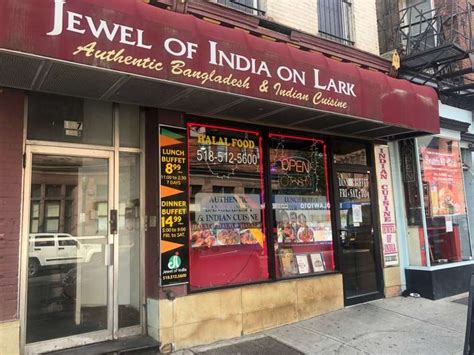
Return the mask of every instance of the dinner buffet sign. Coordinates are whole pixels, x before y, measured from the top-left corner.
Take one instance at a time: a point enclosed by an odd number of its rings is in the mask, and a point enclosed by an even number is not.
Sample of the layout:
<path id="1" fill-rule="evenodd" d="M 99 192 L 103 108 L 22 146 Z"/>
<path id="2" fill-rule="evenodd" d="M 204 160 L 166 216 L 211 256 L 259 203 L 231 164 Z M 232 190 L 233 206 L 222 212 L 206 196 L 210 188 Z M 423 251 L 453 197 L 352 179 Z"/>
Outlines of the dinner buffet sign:
<path id="1" fill-rule="evenodd" d="M 160 198 L 159 202 L 160 220 L 160 242 L 161 264 L 161 285 L 166 286 L 187 283 L 189 279 L 189 230 L 188 181 L 188 161 L 186 133 L 186 129 L 166 126 L 159 126 L 159 154 Z"/>
<path id="2" fill-rule="evenodd" d="M 276 43 L 187 16 L 147 6 L 149 13 L 140 8 L 132 17 L 119 11 L 108 10 L 98 6 L 101 2 L 94 2 L 86 0 L 32 0 L 23 4 L 6 6 L 23 8 L 25 26 L 16 36 L 17 40 L 6 38 L 0 39 L 0 48 L 5 40 L 8 46 L 30 53 L 121 71 L 173 82 L 177 82 L 210 89 L 336 112 L 362 116 L 362 87 L 357 67 L 328 59 L 319 53 L 301 51 L 282 43 Z M 130 1 L 130 8 L 140 7 L 136 2 Z M 293 59 L 294 51 L 298 52 L 298 60 Z M 372 91 L 380 92 L 378 85 Z M 123 2 L 115 6 L 125 6 Z"/>

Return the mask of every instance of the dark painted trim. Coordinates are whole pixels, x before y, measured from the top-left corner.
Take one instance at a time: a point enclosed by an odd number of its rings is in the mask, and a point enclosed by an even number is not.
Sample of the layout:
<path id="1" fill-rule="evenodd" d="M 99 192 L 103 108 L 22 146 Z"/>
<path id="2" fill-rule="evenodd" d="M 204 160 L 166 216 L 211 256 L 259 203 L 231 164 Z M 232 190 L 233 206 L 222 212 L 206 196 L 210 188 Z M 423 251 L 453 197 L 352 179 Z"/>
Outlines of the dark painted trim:
<path id="1" fill-rule="evenodd" d="M 470 123 L 462 122 L 456 120 L 450 119 L 444 117 L 440 117 L 440 127 L 443 128 L 457 131 L 462 132 L 467 132 L 470 125 Z"/>
<path id="2" fill-rule="evenodd" d="M 407 290 L 410 292 L 414 292 L 418 293 L 423 297 L 434 300 L 456 295 L 469 291 L 470 278 L 472 273 L 474 273 L 474 264 L 462 265 L 449 268 L 434 270 L 415 270 L 407 269 L 405 270 Z"/>
<path id="3" fill-rule="evenodd" d="M 469 133 L 461 132 L 461 140 L 466 142 L 474 144 L 474 134 Z"/>
<path id="4" fill-rule="evenodd" d="M 158 298 L 159 270 L 159 250 L 158 225 L 155 227 L 151 227 L 149 222 L 151 216 L 156 216 L 157 221 L 159 221 L 157 206 L 158 200 L 157 184 L 158 182 L 158 173 L 157 169 L 158 165 L 158 118 L 156 109 L 145 109 L 145 192 L 146 196 L 145 201 L 146 226 L 145 235 L 145 291 L 146 297 L 154 298 Z"/>

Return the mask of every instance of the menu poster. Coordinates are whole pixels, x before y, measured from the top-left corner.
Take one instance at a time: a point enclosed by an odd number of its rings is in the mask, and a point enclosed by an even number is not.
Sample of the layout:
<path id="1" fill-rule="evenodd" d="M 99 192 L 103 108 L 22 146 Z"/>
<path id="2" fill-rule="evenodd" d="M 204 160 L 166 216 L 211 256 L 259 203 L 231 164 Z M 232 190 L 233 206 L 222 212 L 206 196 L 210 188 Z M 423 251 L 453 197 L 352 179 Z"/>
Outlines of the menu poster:
<path id="1" fill-rule="evenodd" d="M 289 195 L 275 195 L 274 198 L 273 208 L 276 212 L 277 234 L 279 243 L 301 243 L 324 242 L 332 242 L 332 233 L 330 215 L 330 206 L 325 196 L 311 196 Z"/>
<path id="2" fill-rule="evenodd" d="M 315 254 L 310 254 L 310 256 L 313 272 L 320 272 L 325 271 L 325 267 L 324 260 L 321 253 L 313 253 Z"/>
<path id="3" fill-rule="evenodd" d="M 198 227 L 198 229 L 193 231 L 191 238 L 193 248 L 205 246 L 209 247 L 214 246 L 259 244 L 263 247 L 262 219 L 261 206 L 260 202 L 261 196 L 257 194 L 243 194 L 203 193 L 197 193 L 195 196 L 195 208 L 193 227 Z"/>
<path id="4" fill-rule="evenodd" d="M 292 248 L 280 248 L 279 252 L 280 264 L 280 265 L 282 276 L 288 276 L 298 274 L 297 267 L 294 253 Z"/>
<path id="5" fill-rule="evenodd" d="M 430 215 L 431 217 L 461 214 L 465 214 L 464 192 L 459 143 L 454 141 L 452 146 L 438 149 L 424 148 L 421 149 L 422 156 L 423 176 L 423 180 L 427 185 L 429 193 L 430 203 Z"/>
<path id="6" fill-rule="evenodd" d="M 310 272 L 310 269 L 308 259 L 308 255 L 306 254 L 299 254 L 301 255 L 296 255 L 296 260 L 298 268 L 298 273 L 301 274 L 306 274 Z"/>
<path id="7" fill-rule="evenodd" d="M 362 205 L 358 204 L 353 204 L 352 206 L 353 220 L 354 224 L 359 223 L 359 224 L 363 222 L 362 213 Z"/>
<path id="8" fill-rule="evenodd" d="M 189 227 L 188 216 L 188 200 L 187 181 L 188 177 L 187 168 L 187 154 L 186 129 L 166 126 L 159 126 L 160 192 L 160 233 L 161 271 L 161 286 L 166 286 L 185 283 L 189 281 L 188 231 Z"/>

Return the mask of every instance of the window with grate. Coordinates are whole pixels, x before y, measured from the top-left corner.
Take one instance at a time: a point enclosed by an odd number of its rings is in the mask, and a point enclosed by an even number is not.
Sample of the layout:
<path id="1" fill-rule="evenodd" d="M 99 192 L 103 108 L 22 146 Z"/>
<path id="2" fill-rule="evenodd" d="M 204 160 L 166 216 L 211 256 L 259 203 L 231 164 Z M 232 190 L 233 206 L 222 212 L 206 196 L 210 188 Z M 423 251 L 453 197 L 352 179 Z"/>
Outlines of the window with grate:
<path id="1" fill-rule="evenodd" d="M 247 13 L 253 14 L 257 14 L 257 11 L 259 8 L 258 0 L 217 0 L 217 3 L 236 9 Z"/>
<path id="2" fill-rule="evenodd" d="M 329 39 L 348 45 L 354 45 L 352 30 L 352 0 L 318 0 L 318 24 L 320 36 Z"/>

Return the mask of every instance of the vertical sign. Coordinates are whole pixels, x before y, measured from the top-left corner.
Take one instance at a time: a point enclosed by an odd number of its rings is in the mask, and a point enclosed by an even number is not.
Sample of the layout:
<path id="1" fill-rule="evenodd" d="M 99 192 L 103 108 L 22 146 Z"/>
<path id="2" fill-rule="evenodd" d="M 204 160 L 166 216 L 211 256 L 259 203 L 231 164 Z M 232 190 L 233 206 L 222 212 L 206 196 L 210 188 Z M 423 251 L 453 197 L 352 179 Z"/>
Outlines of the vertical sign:
<path id="1" fill-rule="evenodd" d="M 377 181 L 378 190 L 379 210 L 384 260 L 385 267 L 392 266 L 396 266 L 399 264 L 396 231 L 396 227 L 393 196 L 391 175 L 389 153 L 388 146 L 384 145 L 375 145 L 375 154 Z"/>
<path id="2" fill-rule="evenodd" d="M 166 286 L 187 283 L 189 279 L 189 274 L 188 229 L 189 225 L 188 212 L 188 175 L 186 130 L 182 128 L 160 126 L 159 131 L 160 190 L 160 232 L 161 270 L 161 285 Z"/>

